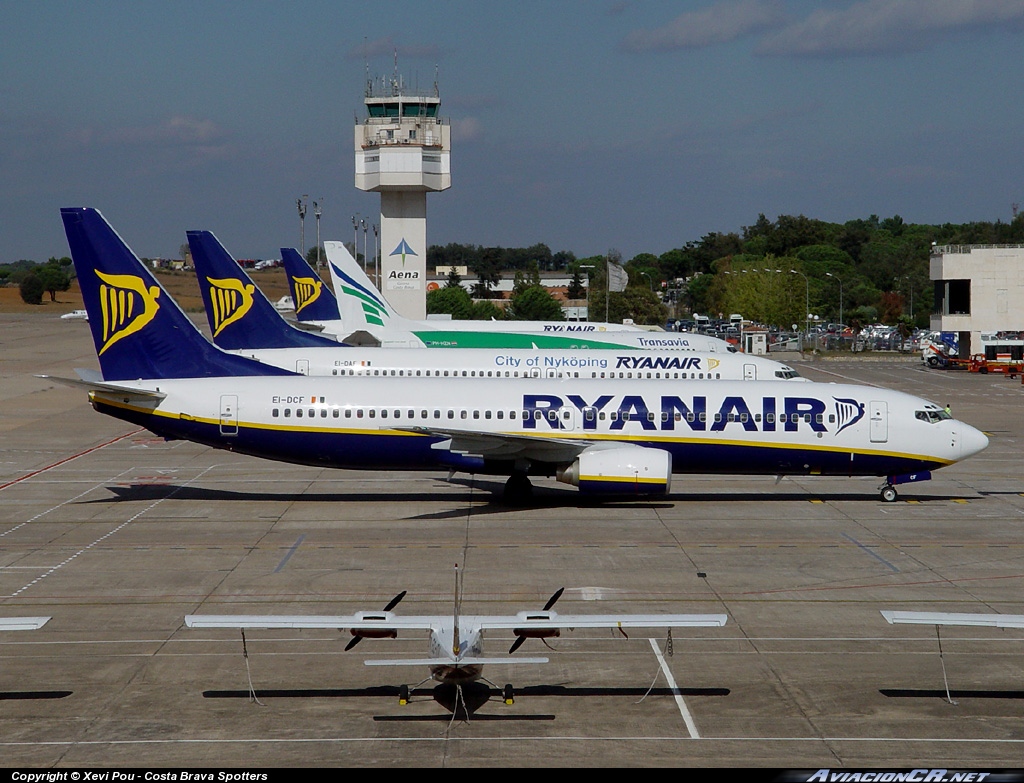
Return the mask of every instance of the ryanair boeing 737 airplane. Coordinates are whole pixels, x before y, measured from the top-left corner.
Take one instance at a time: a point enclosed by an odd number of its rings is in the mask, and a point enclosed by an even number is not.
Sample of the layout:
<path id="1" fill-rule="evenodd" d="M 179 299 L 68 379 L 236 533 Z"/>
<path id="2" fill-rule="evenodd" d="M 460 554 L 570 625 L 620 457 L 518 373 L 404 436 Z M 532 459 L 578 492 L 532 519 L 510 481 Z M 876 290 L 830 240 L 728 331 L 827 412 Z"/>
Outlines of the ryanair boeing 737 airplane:
<path id="1" fill-rule="evenodd" d="M 214 343 L 221 349 L 306 375 L 371 375 L 375 376 L 528 378 L 535 377 L 725 380 L 803 379 L 790 367 L 763 357 L 742 354 L 665 351 L 597 351 L 586 349 L 464 349 L 456 351 L 430 351 L 419 348 L 380 348 L 347 346 L 289 325 L 212 233 L 205 231 L 188 231 L 187 236 Z M 330 292 L 308 279 L 296 292 L 317 296 Z M 299 309 L 310 300 L 296 299 Z M 138 268 L 123 271 L 139 274 Z"/>
<path id="2" fill-rule="evenodd" d="M 896 500 L 895 484 L 930 478 L 930 472 L 980 452 L 989 442 L 982 432 L 949 416 L 936 404 L 899 392 L 864 386 L 766 381 L 674 382 L 620 379 L 539 378 L 512 384 L 494 378 L 306 377 L 220 351 L 208 342 L 173 302 L 165 297 L 148 269 L 134 275 L 123 271 L 134 255 L 95 209 L 71 208 L 61 212 L 86 305 L 103 377 L 73 382 L 87 387 L 95 410 L 144 426 L 161 437 L 184 439 L 259 457 L 302 464 L 366 470 L 448 470 L 509 476 L 505 492 L 518 497 L 530 493 L 530 475 L 554 476 L 585 491 L 601 493 L 668 493 L 673 473 L 881 476 L 883 500 Z"/>

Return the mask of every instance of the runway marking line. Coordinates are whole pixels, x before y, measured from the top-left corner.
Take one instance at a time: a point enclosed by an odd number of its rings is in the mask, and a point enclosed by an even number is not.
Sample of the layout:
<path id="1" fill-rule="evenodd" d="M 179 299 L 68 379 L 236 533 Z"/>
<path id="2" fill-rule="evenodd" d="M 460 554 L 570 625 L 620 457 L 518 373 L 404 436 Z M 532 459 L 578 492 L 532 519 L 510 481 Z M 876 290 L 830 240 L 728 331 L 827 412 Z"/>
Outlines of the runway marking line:
<path id="1" fill-rule="evenodd" d="M 0 485 L 0 491 L 21 482 L 38 475 L 78 458 L 135 435 L 145 430 L 140 428 L 131 432 L 124 434 L 113 439 L 62 459 L 47 466 Z"/>

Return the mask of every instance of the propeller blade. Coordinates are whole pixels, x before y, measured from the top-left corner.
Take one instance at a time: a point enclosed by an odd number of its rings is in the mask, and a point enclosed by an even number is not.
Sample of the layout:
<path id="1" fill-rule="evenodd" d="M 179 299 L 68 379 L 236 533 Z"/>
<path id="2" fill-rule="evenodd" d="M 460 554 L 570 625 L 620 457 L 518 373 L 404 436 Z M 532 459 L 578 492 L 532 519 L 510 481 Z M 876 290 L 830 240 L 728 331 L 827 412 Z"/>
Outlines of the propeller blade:
<path id="1" fill-rule="evenodd" d="M 524 642 L 526 638 L 525 636 L 518 636 L 515 641 L 511 646 L 508 653 L 510 655 L 516 651 Z"/>
<path id="2" fill-rule="evenodd" d="M 542 610 L 546 611 L 550 610 L 559 599 L 564 592 L 565 588 L 563 587 L 556 591 L 547 602 L 544 606 Z"/>
<path id="3" fill-rule="evenodd" d="M 408 591 L 403 591 L 395 596 L 385 607 L 383 611 L 387 612 L 392 610 L 406 595 Z"/>
<path id="4" fill-rule="evenodd" d="M 355 646 L 361 641 L 363 637 L 359 636 L 354 636 L 348 643 L 344 649 L 346 652 L 350 650 Z"/>

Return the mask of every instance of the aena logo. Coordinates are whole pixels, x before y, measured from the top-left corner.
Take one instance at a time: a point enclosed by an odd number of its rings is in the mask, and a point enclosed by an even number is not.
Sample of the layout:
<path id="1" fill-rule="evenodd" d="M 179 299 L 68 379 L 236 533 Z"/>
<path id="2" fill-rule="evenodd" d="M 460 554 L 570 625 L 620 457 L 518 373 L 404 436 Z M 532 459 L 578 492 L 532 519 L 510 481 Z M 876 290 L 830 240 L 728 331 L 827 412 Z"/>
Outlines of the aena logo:
<path id="1" fill-rule="evenodd" d="M 390 254 L 391 256 L 400 255 L 403 267 L 404 267 L 407 255 L 413 256 L 417 255 L 411 248 L 403 237 L 399 244 Z"/>
<path id="2" fill-rule="evenodd" d="M 120 275 L 108 274 L 95 270 L 101 281 L 99 288 L 103 341 L 99 355 L 103 354 L 107 349 L 118 341 L 141 330 L 153 319 L 159 308 L 158 299 L 160 292 L 159 287 L 154 285 L 147 289 L 142 278 L 132 275 Z"/>

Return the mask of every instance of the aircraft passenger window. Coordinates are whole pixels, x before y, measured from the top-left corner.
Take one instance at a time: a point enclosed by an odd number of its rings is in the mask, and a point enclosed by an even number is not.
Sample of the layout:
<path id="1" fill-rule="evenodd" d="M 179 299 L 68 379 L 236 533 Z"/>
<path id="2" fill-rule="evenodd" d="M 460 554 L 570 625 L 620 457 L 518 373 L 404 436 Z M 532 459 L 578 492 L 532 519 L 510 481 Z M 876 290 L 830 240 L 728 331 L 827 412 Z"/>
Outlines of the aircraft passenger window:
<path id="1" fill-rule="evenodd" d="M 489 409 L 485 411 L 485 419 L 489 419 L 488 420 L 492 418 L 492 413 Z"/>
<path id="2" fill-rule="evenodd" d="M 334 408 L 333 410 L 332 408 L 332 414 L 333 418 L 339 418 L 340 416 L 340 411 L 338 408 Z"/>
<path id="3" fill-rule="evenodd" d="M 829 423 L 835 423 L 836 419 L 835 414 L 830 414 L 829 417 Z"/>
<path id="4" fill-rule="evenodd" d="M 699 415 L 699 421 L 703 423 L 707 421 L 707 416 L 706 412 L 701 412 Z"/>
<path id="5" fill-rule="evenodd" d="M 460 418 L 463 419 L 467 419 L 468 417 L 468 413 L 465 409 L 460 412 Z"/>
<path id="6" fill-rule="evenodd" d="M 704 373 L 702 372 L 700 373 L 699 374 L 699 379 L 704 379 Z"/>
<path id="7" fill-rule="evenodd" d="M 589 407 L 584 409 L 584 419 L 587 421 L 594 421 L 595 417 L 595 410 Z"/>
<path id="8" fill-rule="evenodd" d="M 395 370 L 391 370 L 390 374 L 391 376 L 395 376 L 396 375 L 396 371 Z"/>
<path id="9" fill-rule="evenodd" d="M 739 420 L 744 423 L 748 421 L 749 419 L 749 415 L 745 413 L 741 413 L 740 415 L 740 419 Z"/>
<path id="10" fill-rule="evenodd" d="M 542 412 L 539 410 L 534 410 L 533 415 L 534 413 L 534 419 L 538 421 L 542 419 Z M 524 411 L 524 418 L 528 418 L 529 415 L 529 411 Z"/>
<path id="11" fill-rule="evenodd" d="M 408 412 L 408 416 L 406 416 L 410 419 L 414 419 L 415 417 L 415 411 L 410 409 Z"/>
<path id="12" fill-rule="evenodd" d="M 291 413 L 291 409 L 285 409 L 284 412 L 284 417 L 290 417 Z"/>
<path id="13" fill-rule="evenodd" d="M 434 417 L 435 419 L 439 419 L 441 417 L 440 412 L 440 411 L 435 409 L 434 412 Z"/>
<path id="14" fill-rule="evenodd" d="M 333 369 L 332 371 L 332 375 L 338 375 L 338 371 L 337 369 Z"/>
<path id="15" fill-rule="evenodd" d="M 509 419 L 513 419 L 513 420 L 517 418 L 517 412 L 516 410 L 513 410 L 509 411 Z"/>
<path id="16" fill-rule="evenodd" d="M 320 414 L 321 418 L 326 418 L 328 414 L 327 410 L 328 409 L 325 408 L 321 409 Z"/>
<path id="17" fill-rule="evenodd" d="M 661 422 L 665 422 L 669 421 L 669 414 L 666 410 L 661 413 Z"/>
<path id="18" fill-rule="evenodd" d="M 386 418 L 388 417 L 388 413 L 386 409 L 385 409 L 381 411 L 381 418 Z"/>
<path id="19" fill-rule="evenodd" d="M 736 420 L 736 417 L 734 413 L 730 413 L 728 414 L 727 415 L 727 422 L 732 422 Z M 715 418 L 717 419 L 715 420 L 721 420 L 719 419 Z"/>
<path id="20" fill-rule="evenodd" d="M 651 422 L 655 421 L 655 413 L 653 412 L 648 412 L 647 417 L 648 421 L 652 421 Z"/>
<path id="21" fill-rule="evenodd" d="M 445 376 L 443 377 L 448 377 L 449 373 L 446 369 L 443 374 Z"/>
<path id="22" fill-rule="evenodd" d="M 447 412 L 447 418 L 450 419 L 454 419 L 454 411 L 450 409 Z"/>
<path id="23" fill-rule="evenodd" d="M 378 376 L 380 374 L 379 371 L 380 370 L 374 370 L 373 373 L 374 376 Z"/>
<path id="24" fill-rule="evenodd" d="M 368 414 L 370 418 L 375 418 L 376 414 L 376 409 L 368 409 Z"/>
<path id="25" fill-rule="evenodd" d="M 352 409 L 348 408 L 345 411 L 345 418 L 351 418 L 352 416 Z"/>
<path id="26" fill-rule="evenodd" d="M 606 418 L 606 414 L 604 411 L 600 411 L 598 415 L 599 416 L 599 420 L 604 421 Z"/>
<path id="27" fill-rule="evenodd" d="M 618 411 L 610 411 L 609 414 L 609 419 L 612 421 L 616 421 L 618 418 Z"/>
<path id="28" fill-rule="evenodd" d="M 418 370 L 416 372 L 416 377 L 420 377 L 422 371 Z"/>
<path id="29" fill-rule="evenodd" d="M 811 421 L 811 416 L 808 412 L 808 414 L 805 414 L 803 418 L 805 423 L 810 423 Z"/>
<path id="30" fill-rule="evenodd" d="M 356 417 L 359 418 L 363 418 L 363 410 L 361 409 L 357 409 L 356 412 Z"/>
<path id="31" fill-rule="evenodd" d="M 760 422 L 761 420 L 761 415 L 759 412 L 758 414 L 754 414 L 754 421 L 756 422 Z"/>
<path id="32" fill-rule="evenodd" d="M 463 370 L 462 372 L 462 376 L 465 377 L 467 377 L 467 371 Z"/>
<path id="33" fill-rule="evenodd" d="M 815 415 L 815 421 L 820 424 L 824 422 L 824 418 L 823 414 L 819 413 Z"/>
<path id="34" fill-rule="evenodd" d="M 275 408 L 272 411 L 272 417 L 279 417 L 279 409 Z"/>
<path id="35" fill-rule="evenodd" d="M 771 413 L 767 413 L 765 417 L 765 421 L 770 424 L 775 422 L 775 414 Z"/>
<path id="36" fill-rule="evenodd" d="M 311 418 L 315 418 L 316 414 L 316 410 L 312 408 L 308 410 L 308 416 Z"/>
<path id="37" fill-rule="evenodd" d="M 720 379 L 721 378 L 721 374 L 720 373 L 716 373 L 715 376 L 716 379 Z"/>
<path id="38" fill-rule="evenodd" d="M 513 377 L 519 377 L 519 372 L 514 370 Z"/>
<path id="39" fill-rule="evenodd" d="M 695 421 L 695 416 L 693 412 L 689 412 L 686 414 L 686 418 L 687 422 L 691 423 Z M 701 420 L 703 421 L 703 417 Z"/>
<path id="40" fill-rule="evenodd" d="M 301 417 L 303 416 L 303 412 L 302 409 L 296 409 L 296 417 Z"/>

